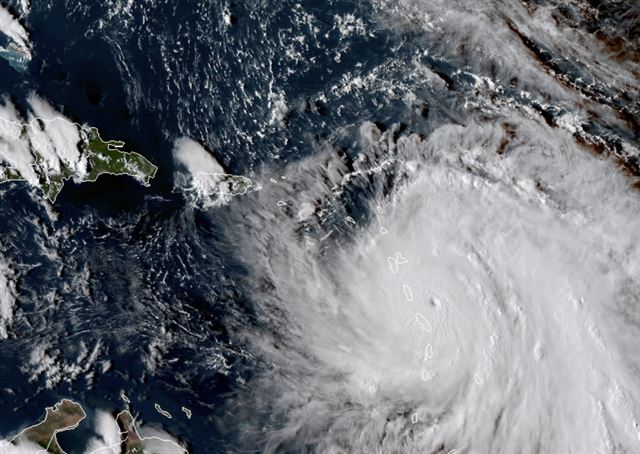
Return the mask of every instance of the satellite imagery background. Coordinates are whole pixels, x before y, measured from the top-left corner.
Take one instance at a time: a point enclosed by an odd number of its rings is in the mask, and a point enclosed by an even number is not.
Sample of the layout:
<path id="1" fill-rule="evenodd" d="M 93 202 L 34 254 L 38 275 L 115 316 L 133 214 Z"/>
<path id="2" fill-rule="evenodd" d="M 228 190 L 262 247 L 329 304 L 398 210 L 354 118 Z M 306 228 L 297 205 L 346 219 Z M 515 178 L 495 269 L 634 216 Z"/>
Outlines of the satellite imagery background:
<path id="1" fill-rule="evenodd" d="M 640 446 L 640 3 L 628 0 L 0 0 L 0 453 L 433 453 L 639 453 Z"/>

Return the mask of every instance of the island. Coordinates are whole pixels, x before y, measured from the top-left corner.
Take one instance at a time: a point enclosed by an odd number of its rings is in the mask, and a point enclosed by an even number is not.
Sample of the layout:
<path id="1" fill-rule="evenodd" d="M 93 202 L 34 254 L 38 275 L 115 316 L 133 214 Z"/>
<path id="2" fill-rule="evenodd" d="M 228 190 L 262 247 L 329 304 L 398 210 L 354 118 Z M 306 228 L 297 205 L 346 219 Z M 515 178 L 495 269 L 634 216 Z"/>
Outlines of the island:
<path id="1" fill-rule="evenodd" d="M 141 436 L 136 427 L 136 422 L 130 411 L 124 410 L 116 415 L 116 420 L 120 433 L 120 449 L 122 454 L 139 454 L 161 452 L 172 452 L 178 454 L 188 454 L 187 450 L 172 440 L 158 436 L 157 430 L 156 435 L 148 436 Z"/>
<path id="2" fill-rule="evenodd" d="M 56 434 L 60 432 L 74 429 L 86 416 L 85 412 L 79 404 L 67 399 L 63 399 L 52 407 L 46 408 L 46 414 L 43 421 L 24 430 L 11 440 L 12 444 L 18 445 L 24 442 L 29 442 L 34 443 L 43 448 L 47 453 L 56 454 L 65 454 L 57 441 Z"/>
<path id="3" fill-rule="evenodd" d="M 121 452 L 124 454 L 143 454 L 143 440 L 138 433 L 135 426 L 135 422 L 133 417 L 129 411 L 124 410 L 116 416 L 116 422 L 120 431 L 121 441 Z"/>
<path id="4" fill-rule="evenodd" d="M 4 59 L 11 67 L 20 72 L 25 72 L 32 58 L 32 45 L 30 39 L 29 34 L 18 17 L 14 17 L 11 12 L 0 4 L 0 58 Z"/>
<path id="5" fill-rule="evenodd" d="M 60 445 L 56 435 L 61 432 L 76 429 L 86 417 L 85 412 L 80 404 L 68 399 L 63 399 L 52 407 L 46 408 L 45 418 L 40 422 L 24 429 L 18 435 L 7 441 L 0 440 L 0 453 L 9 452 L 37 452 L 41 454 L 67 454 Z M 106 444 L 103 436 L 98 437 L 98 446 L 96 452 L 103 450 L 120 454 L 139 454 L 159 452 L 171 452 L 187 454 L 188 450 L 170 435 L 162 430 L 152 427 L 145 429 L 146 436 L 142 436 L 138 430 L 137 423 L 130 410 L 121 410 L 115 417 L 113 429 L 117 429 L 119 436 L 116 443 Z M 105 429 L 107 433 L 112 429 L 102 426 L 96 426 L 96 433 L 102 434 Z M 17 451 L 6 449 L 10 443 Z M 77 452 L 77 448 L 70 452 Z"/>
<path id="6" fill-rule="evenodd" d="M 39 188 L 47 200 L 54 203 L 67 180 L 72 179 L 75 183 L 94 182 L 101 175 L 108 174 L 120 176 L 125 175 L 133 177 L 145 186 L 149 186 L 151 179 L 155 177 L 158 168 L 139 153 L 123 151 L 124 142 L 117 140 L 103 141 L 97 128 L 72 123 L 63 118 L 59 117 L 51 120 L 36 119 L 27 124 L 19 124 L 0 118 L 0 142 L 4 141 L 5 147 L 0 147 L 0 184 L 15 181 L 24 181 Z"/>

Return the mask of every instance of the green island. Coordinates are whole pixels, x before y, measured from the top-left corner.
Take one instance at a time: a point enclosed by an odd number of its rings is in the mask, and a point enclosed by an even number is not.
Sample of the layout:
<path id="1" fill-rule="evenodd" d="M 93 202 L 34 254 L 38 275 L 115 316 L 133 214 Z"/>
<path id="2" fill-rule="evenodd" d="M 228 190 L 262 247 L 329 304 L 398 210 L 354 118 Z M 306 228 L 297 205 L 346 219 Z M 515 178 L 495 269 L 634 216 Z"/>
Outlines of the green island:
<path id="1" fill-rule="evenodd" d="M 138 179 L 147 187 L 150 181 L 155 175 L 158 168 L 141 155 L 134 152 L 126 152 L 119 150 L 124 146 L 124 142 L 114 140 L 105 142 L 101 138 L 97 128 L 90 128 L 87 133 L 87 143 L 85 145 L 89 160 L 89 173 L 85 176 L 84 181 L 95 181 L 101 174 L 126 175 L 132 176 Z"/>
<path id="2" fill-rule="evenodd" d="M 56 436 L 58 432 L 75 429 L 86 416 L 85 412 L 79 404 L 70 400 L 64 399 L 52 407 L 46 408 L 46 414 L 43 421 L 24 430 L 10 441 L 13 444 L 18 444 L 23 441 L 27 441 L 35 443 L 51 454 L 64 454 L 64 452 L 58 443 Z"/>
<path id="3" fill-rule="evenodd" d="M 96 181 L 100 175 L 109 174 L 118 176 L 127 175 L 136 179 L 145 186 L 149 186 L 151 179 L 155 177 L 158 168 L 139 153 L 122 151 L 125 142 L 115 140 L 105 141 L 101 138 L 98 129 L 94 127 L 87 127 L 75 124 L 78 130 L 80 140 L 77 146 L 83 170 L 77 170 L 79 163 L 70 163 L 59 159 L 57 169 L 52 169 L 40 150 L 30 142 L 30 150 L 33 160 L 32 166 L 38 178 L 37 185 L 47 199 L 53 204 L 63 187 L 66 180 L 72 179 L 79 183 Z M 0 165 L 0 184 L 12 181 L 26 181 L 25 177 L 15 168 L 4 163 Z M 37 126 L 24 125 L 25 129 Z"/>
<path id="4" fill-rule="evenodd" d="M 0 183 L 8 181 L 25 181 L 17 170 L 11 167 L 5 167 L 0 164 Z"/>

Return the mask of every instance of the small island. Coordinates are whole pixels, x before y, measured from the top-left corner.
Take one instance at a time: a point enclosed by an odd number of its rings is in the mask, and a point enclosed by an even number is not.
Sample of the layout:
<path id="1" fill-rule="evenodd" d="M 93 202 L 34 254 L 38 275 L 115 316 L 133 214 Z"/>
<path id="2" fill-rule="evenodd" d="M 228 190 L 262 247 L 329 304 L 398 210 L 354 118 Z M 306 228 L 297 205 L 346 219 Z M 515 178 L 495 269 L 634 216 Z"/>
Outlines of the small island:
<path id="1" fill-rule="evenodd" d="M 0 4 L 0 24 L 3 24 L 0 28 L 0 58 L 4 59 L 11 67 L 20 72 L 25 72 L 28 68 L 28 66 L 32 59 L 32 46 L 29 35 L 20 17 L 14 16 L 7 8 Z"/>

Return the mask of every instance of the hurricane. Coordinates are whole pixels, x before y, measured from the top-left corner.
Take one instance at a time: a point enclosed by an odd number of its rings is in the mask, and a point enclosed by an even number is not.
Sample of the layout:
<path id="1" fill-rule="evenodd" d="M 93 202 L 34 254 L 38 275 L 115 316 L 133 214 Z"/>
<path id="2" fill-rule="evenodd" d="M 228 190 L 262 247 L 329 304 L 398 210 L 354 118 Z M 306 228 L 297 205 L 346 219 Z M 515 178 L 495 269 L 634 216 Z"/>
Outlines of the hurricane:
<path id="1" fill-rule="evenodd" d="M 360 452 L 604 452 L 637 449 L 639 438 L 637 373 L 640 359 L 636 347 L 640 316 L 635 279 L 638 260 L 638 199 L 614 165 L 586 154 L 575 145 L 571 136 L 523 118 L 512 118 L 511 149 L 502 156 L 496 152 L 507 134 L 500 119 L 485 125 L 444 126 L 425 141 L 412 135 L 397 144 L 397 171 L 404 171 L 402 181 L 390 194 L 372 194 L 368 209 L 374 214 L 363 226 L 347 219 L 340 227 L 354 236 L 343 244 L 328 246 L 332 233 L 308 235 L 314 214 L 286 209 L 293 205 L 303 207 L 345 180 L 343 175 L 326 163 L 310 162 L 295 170 L 277 194 L 288 203 L 274 216 L 246 216 L 242 249 L 251 268 L 250 283 L 265 331 L 243 333 L 265 359 L 265 369 L 238 418 L 252 420 L 256 409 L 274 425 L 253 434 L 275 452 L 283 446 L 318 444 L 324 453 L 350 449 Z M 293 189 L 296 185 L 313 186 L 306 172 L 323 164 L 327 184 L 299 195 Z M 264 195 L 246 209 L 259 213 L 278 203 L 275 197 Z"/>
<path id="2" fill-rule="evenodd" d="M 607 90 L 632 88 L 637 99 L 637 65 L 615 57 L 576 29 L 560 28 L 548 9 L 527 4 L 401 2 L 392 6 L 405 12 L 400 16 L 384 2 L 384 19 L 403 31 L 426 28 L 424 59 L 436 48 L 455 49 L 468 66 L 493 72 L 491 80 L 459 69 L 445 78 L 434 64 L 417 77 L 416 84 L 439 82 L 450 88 L 463 87 L 466 116 L 435 127 L 428 136 L 401 131 L 406 125 L 385 126 L 365 121 L 353 132 L 361 153 L 349 163 L 336 149 L 327 149 L 305 161 L 279 170 L 272 184 L 244 206 L 230 228 L 243 227 L 239 250 L 250 271 L 246 280 L 255 301 L 260 332 L 245 330 L 240 337 L 254 346 L 265 364 L 248 394 L 232 411 L 252 445 L 265 446 L 265 452 L 294 452 L 311 447 L 320 452 L 633 452 L 640 449 L 638 372 L 640 361 L 636 346 L 640 327 L 638 292 L 638 193 L 621 160 L 601 156 L 586 130 L 605 115 L 620 122 L 615 103 L 621 92 L 600 98 L 586 91 L 601 86 Z M 592 70 L 590 84 L 569 74 L 557 75 L 547 65 L 569 66 L 568 58 L 594 58 L 608 63 Z M 539 96 L 556 98 L 563 108 L 549 120 L 532 101 Z M 515 23 L 526 19 L 527 28 L 539 31 L 528 39 Z M 533 41 L 551 39 L 558 56 Z M 499 87 L 494 83 L 496 75 L 512 86 Z M 584 112 L 584 104 L 592 104 L 599 114 Z M 345 208 L 363 213 L 357 222 Z M 414 59 L 411 74 L 425 67 Z M 626 131 L 637 138 L 636 126 Z"/>

